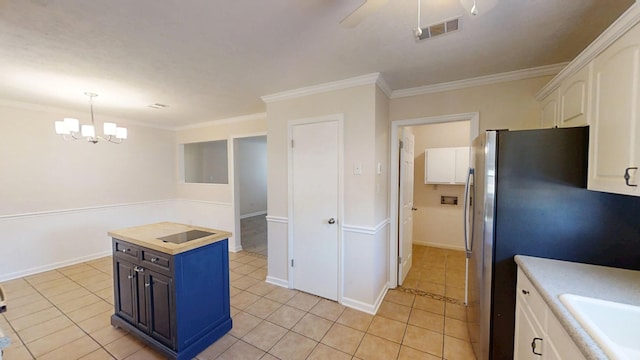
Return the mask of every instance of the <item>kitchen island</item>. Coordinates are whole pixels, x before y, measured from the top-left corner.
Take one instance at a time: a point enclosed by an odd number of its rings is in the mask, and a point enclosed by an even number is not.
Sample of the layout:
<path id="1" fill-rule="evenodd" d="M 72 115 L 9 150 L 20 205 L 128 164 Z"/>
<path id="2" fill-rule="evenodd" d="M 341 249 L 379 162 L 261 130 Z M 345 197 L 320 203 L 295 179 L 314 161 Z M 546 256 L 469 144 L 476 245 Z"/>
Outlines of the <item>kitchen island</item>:
<path id="1" fill-rule="evenodd" d="M 228 242 L 231 233 L 223 231 L 169 222 L 163 222 L 107 232 L 112 239 L 113 252 L 115 313 L 111 318 L 111 325 L 125 329 L 170 359 L 191 359 L 230 330 L 232 326 L 230 314 L 229 284 Z"/>

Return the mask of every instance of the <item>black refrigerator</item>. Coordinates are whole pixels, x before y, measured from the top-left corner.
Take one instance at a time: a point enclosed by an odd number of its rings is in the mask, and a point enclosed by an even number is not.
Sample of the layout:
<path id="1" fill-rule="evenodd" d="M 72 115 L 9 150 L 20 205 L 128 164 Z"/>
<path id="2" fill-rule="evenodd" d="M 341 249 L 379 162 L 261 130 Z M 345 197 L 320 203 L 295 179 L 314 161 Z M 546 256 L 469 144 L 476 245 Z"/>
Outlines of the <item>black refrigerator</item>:
<path id="1" fill-rule="evenodd" d="M 517 254 L 640 270 L 640 197 L 604 193 L 587 190 L 588 142 L 588 127 L 516 131 L 488 131 L 474 140 L 466 191 L 465 234 L 468 263 L 468 305 L 467 310 L 470 338 L 478 360 L 493 359 L 512 359 L 515 316 L 517 266 L 512 258 Z"/>

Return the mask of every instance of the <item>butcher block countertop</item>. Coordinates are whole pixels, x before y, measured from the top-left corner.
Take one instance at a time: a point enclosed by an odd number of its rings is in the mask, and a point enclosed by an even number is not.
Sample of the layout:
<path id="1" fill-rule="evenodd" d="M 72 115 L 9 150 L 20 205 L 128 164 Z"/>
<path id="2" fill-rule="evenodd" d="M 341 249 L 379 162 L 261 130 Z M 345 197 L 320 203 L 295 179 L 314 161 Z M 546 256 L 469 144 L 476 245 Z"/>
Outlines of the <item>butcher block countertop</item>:
<path id="1" fill-rule="evenodd" d="M 110 237 L 125 241 L 130 243 L 168 254 L 173 255 L 181 253 L 222 240 L 227 239 L 233 234 L 229 232 L 202 227 L 170 222 L 162 222 L 151 224 L 133 227 L 110 231 L 107 233 Z M 169 242 L 165 242 L 159 239 L 166 236 L 182 233 L 191 230 L 197 230 L 214 233 L 214 234 L 178 244 Z"/>

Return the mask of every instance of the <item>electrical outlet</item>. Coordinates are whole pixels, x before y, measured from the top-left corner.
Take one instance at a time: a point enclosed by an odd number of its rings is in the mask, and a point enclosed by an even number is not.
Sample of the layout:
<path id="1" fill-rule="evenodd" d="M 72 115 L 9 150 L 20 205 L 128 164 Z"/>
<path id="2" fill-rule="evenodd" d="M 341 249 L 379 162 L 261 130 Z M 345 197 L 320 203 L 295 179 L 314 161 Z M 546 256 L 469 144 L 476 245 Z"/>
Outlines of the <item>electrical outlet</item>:
<path id="1" fill-rule="evenodd" d="M 354 163 L 353 172 L 354 175 L 361 175 L 362 173 L 362 167 L 361 163 Z"/>

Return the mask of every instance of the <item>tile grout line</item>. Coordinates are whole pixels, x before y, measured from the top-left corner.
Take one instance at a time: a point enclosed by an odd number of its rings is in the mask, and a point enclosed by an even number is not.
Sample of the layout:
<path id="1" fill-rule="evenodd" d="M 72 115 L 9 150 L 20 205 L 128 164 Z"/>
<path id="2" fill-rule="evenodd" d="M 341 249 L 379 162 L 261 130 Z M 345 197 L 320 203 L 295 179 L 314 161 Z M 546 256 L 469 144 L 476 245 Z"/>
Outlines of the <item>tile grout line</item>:
<path id="1" fill-rule="evenodd" d="M 68 314 L 61 309 L 50 300 L 49 297 L 42 293 L 32 284 L 30 283 L 28 279 L 25 279 L 29 284 L 31 286 L 42 296 L 55 308 L 72 323 L 69 327 L 75 326 L 83 332 L 87 336 L 102 348 L 106 352 L 115 359 L 116 357 L 112 354 L 99 342 L 94 338 L 77 323 L 72 319 L 68 315 Z M 103 301 L 105 300 L 96 295 L 90 290 L 85 287 L 84 286 L 68 276 L 68 275 L 56 269 L 56 271 L 69 280 L 73 282 L 82 288 L 88 291 L 99 298 Z M 63 345 L 49 351 L 40 355 L 43 356 L 52 352 L 68 344 L 68 343 Z M 31 355 L 34 359 L 38 358 L 32 354 L 26 343 L 23 343 Z M 88 305 L 74 310 L 75 311 L 89 306 L 93 304 L 91 304 Z M 88 264 L 86 265 L 95 269 L 96 268 Z M 82 355 L 84 356 L 90 354 L 91 352 L 87 354 Z M 37 338 L 40 339 L 45 336 Z M 97 270 L 102 272 L 101 270 L 97 269 Z M 57 280 L 55 279 L 50 281 Z M 52 335 L 50 334 L 46 336 Z"/>
<path id="2" fill-rule="evenodd" d="M 103 350 L 113 358 L 116 359 L 115 355 L 108 351 L 98 340 L 91 336 L 91 334 L 84 330 L 81 326 L 68 316 L 69 315 L 51 301 L 49 297 L 36 288 L 28 279 L 24 278 L 25 281 L 40 295 L 73 324 L 64 329 L 74 326 L 78 328 L 88 337 L 97 344 L 99 345 L 99 349 Z M 70 277 L 66 274 L 58 269 L 53 269 L 58 273 L 68 280 L 74 283 L 87 291 L 91 294 L 97 297 L 102 301 L 109 303 L 94 292 Z M 84 264 L 102 273 L 109 275 L 110 274 L 94 266 L 87 262 L 79 263 L 80 264 Z M 37 358 L 31 351 L 25 342 L 20 338 L 30 355 L 35 359 Z M 43 356 L 56 350 L 68 344 L 65 344 L 40 355 Z M 79 310 L 94 304 L 90 304 L 73 310 Z M 37 340 L 53 334 L 49 334 L 36 339 Z M 84 357 L 92 352 L 83 355 Z M 49 281 L 54 281 L 58 279 L 53 279 Z M 47 281 L 40 283 L 41 284 L 46 283 Z M 20 336 L 17 332 L 16 330 L 16 335 Z M 100 315 L 98 314 L 93 316 Z"/>

